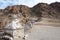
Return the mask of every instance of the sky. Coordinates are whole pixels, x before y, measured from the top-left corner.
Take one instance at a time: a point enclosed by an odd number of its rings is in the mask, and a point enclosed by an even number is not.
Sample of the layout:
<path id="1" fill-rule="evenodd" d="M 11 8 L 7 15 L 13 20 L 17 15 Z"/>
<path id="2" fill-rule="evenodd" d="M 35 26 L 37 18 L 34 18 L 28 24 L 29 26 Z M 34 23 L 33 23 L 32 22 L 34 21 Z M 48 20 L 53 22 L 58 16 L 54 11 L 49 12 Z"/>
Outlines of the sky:
<path id="1" fill-rule="evenodd" d="M 18 5 L 28 5 L 26 6 L 32 7 L 38 3 L 42 3 L 40 2 L 51 4 L 49 3 L 56 2 L 60 2 L 60 0 L 0 0 L 0 9 L 3 9 L 7 7 L 7 6 Z"/>

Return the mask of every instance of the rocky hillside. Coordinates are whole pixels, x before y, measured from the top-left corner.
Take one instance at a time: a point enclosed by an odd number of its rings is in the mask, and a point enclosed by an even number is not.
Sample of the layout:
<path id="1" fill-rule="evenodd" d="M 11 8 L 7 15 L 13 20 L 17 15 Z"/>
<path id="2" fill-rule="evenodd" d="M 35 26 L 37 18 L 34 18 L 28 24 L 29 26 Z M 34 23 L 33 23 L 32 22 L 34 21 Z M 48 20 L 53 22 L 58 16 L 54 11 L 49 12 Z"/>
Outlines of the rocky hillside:
<path id="1" fill-rule="evenodd" d="M 42 17 L 43 14 L 46 14 L 47 10 L 48 12 L 49 10 L 48 4 L 44 3 L 39 3 L 32 8 L 32 12 L 34 12 L 37 17 Z"/>
<path id="2" fill-rule="evenodd" d="M 45 3 L 39 3 L 31 8 L 28 7 L 24 5 L 19 5 L 9 6 L 3 10 L 4 9 L 0 9 L 0 15 L 1 13 L 8 14 L 16 14 L 20 13 L 25 17 L 33 17 L 33 16 L 41 18 L 41 17 L 52 18 L 59 18 L 60 20 L 60 2 L 57 2 L 49 4 Z"/>
<path id="3" fill-rule="evenodd" d="M 49 5 L 55 10 L 57 18 L 59 18 L 60 20 L 60 2 L 56 2 Z"/>
<path id="4" fill-rule="evenodd" d="M 53 3 L 49 4 L 45 3 L 40 3 L 36 5 L 32 8 L 32 10 L 36 15 L 38 17 L 51 18 L 56 18 L 60 19 L 60 3 L 58 2 Z"/>
<path id="5" fill-rule="evenodd" d="M 4 22 L 1 24 L 2 21 L 1 20 L 2 18 L 3 22 L 7 17 L 11 19 L 15 13 L 16 14 L 21 15 L 19 16 L 23 21 L 25 24 L 28 20 L 32 20 L 32 18 L 35 22 L 37 19 L 37 21 L 42 18 L 49 18 L 50 19 L 51 18 L 56 19 L 60 19 L 60 2 L 56 2 L 54 3 L 49 4 L 45 3 L 39 3 L 31 8 L 30 8 L 27 6 L 23 5 L 19 5 L 9 6 L 4 9 L 0 9 L 0 26 L 4 24 L 5 26 L 5 22 Z"/>

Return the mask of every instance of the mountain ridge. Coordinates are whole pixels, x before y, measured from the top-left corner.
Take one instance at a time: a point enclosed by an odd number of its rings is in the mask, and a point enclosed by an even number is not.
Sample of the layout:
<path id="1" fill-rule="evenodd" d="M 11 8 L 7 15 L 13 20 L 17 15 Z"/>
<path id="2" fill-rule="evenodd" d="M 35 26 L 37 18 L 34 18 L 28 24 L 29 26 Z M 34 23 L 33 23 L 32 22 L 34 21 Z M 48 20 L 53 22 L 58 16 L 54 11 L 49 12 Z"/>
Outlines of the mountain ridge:
<path id="1" fill-rule="evenodd" d="M 48 17 L 53 18 L 51 17 L 59 18 L 60 20 L 59 14 L 60 16 L 59 12 L 60 14 L 60 7 L 59 9 L 60 5 L 60 2 L 55 2 L 50 4 L 44 3 L 39 3 L 31 8 L 25 5 L 19 5 L 9 6 L 4 9 L 0 9 L 0 12 L 3 12 L 4 14 L 8 13 L 6 14 L 10 13 L 17 14 L 15 13 L 21 12 L 26 14 L 26 17 L 28 15 L 32 16 L 31 15 L 33 16 L 34 15 L 37 17 L 46 17 L 50 18 Z M 28 14 L 27 15 L 27 13 L 28 13 Z"/>
<path id="2" fill-rule="evenodd" d="M 4 9 L 0 9 L 0 15 L 4 15 L 5 16 L 5 15 L 8 16 L 8 15 L 18 14 L 21 13 L 22 17 L 30 19 L 29 18 L 37 18 L 37 19 L 41 19 L 41 18 L 53 18 L 53 19 L 60 19 L 60 12 L 59 11 L 60 11 L 60 2 L 54 2 L 55 3 L 47 4 L 47 3 L 39 3 L 31 8 L 25 5 L 14 5 L 14 6 L 9 6 Z M 57 5 L 57 6 L 56 5 Z M 56 8 L 55 8 L 56 7 Z"/>

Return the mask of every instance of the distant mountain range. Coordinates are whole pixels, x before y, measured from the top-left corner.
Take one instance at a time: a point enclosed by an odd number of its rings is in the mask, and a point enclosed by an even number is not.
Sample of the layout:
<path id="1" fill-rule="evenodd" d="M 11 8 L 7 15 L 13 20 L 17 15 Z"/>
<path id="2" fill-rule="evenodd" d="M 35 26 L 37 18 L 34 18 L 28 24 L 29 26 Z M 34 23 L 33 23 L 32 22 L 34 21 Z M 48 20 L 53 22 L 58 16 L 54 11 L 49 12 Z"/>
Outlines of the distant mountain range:
<path id="1" fill-rule="evenodd" d="M 36 17 L 40 19 L 41 17 L 46 18 L 53 18 L 60 19 L 60 2 L 55 2 L 50 4 L 44 3 L 39 3 L 31 8 L 27 6 L 23 5 L 19 5 L 9 6 L 8 7 L 4 9 L 0 9 L 0 15 L 3 15 L 1 14 L 5 15 L 12 14 L 16 14 L 20 13 L 24 16 L 22 17 L 29 17 L 27 18 L 32 17 L 30 18 L 35 17 Z"/>

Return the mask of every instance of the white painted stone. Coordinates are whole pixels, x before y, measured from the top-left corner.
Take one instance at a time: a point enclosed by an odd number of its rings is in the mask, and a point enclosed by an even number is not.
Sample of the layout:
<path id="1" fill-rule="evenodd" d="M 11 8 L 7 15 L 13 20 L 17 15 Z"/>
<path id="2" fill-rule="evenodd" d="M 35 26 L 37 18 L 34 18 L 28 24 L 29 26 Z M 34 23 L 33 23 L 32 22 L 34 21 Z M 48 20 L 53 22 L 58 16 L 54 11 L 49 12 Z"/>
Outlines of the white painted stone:
<path id="1" fill-rule="evenodd" d="M 22 40 L 24 36 L 24 28 L 21 23 L 19 19 L 15 19 L 13 20 L 9 23 L 6 25 L 5 29 L 8 29 L 6 30 L 4 31 L 13 35 L 13 39 L 16 40 Z M 9 31 L 9 29 L 10 29 L 10 30 Z"/>

